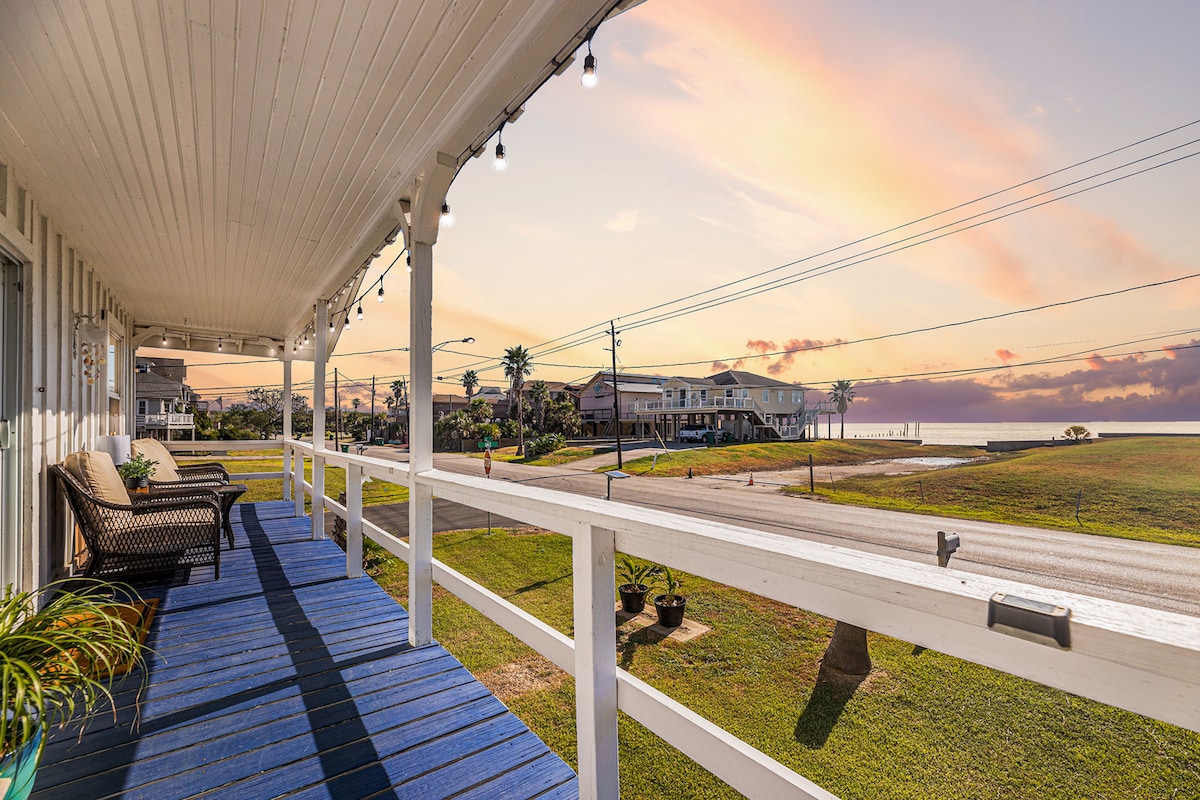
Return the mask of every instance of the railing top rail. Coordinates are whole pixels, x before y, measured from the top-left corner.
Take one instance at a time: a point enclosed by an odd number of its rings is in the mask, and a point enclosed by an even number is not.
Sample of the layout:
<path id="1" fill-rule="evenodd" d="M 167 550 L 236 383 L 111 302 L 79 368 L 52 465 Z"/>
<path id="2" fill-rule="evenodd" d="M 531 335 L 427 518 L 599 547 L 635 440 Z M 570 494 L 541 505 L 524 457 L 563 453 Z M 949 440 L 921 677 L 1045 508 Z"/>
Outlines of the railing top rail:
<path id="1" fill-rule="evenodd" d="M 1200 624 L 1192 617 L 824 544 L 545 489 L 434 470 L 414 477 L 429 486 L 435 495 L 570 535 L 589 525 L 616 531 L 618 549 L 798 607 L 1195 730 L 1200 730 L 1200 689 L 1194 678 L 1200 671 Z M 998 592 L 1071 609 L 1071 648 L 1065 650 L 998 633 L 987 625 L 989 599 Z"/>

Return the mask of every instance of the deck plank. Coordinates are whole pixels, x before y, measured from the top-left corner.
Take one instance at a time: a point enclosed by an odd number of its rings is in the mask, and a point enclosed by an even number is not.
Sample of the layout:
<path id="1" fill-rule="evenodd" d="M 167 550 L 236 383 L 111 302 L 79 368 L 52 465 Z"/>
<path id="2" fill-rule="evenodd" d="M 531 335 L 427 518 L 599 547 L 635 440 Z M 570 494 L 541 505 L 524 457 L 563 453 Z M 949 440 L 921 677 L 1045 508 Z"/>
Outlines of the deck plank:
<path id="1" fill-rule="evenodd" d="M 344 553 L 329 540 L 313 541 L 308 518 L 292 518 L 292 503 L 239 504 L 232 515 L 236 548 L 222 551 L 221 579 L 214 582 L 212 567 L 194 568 L 185 585 L 143 587 L 143 594 L 161 599 L 150 637 L 145 686 L 141 670 L 127 677 L 114 692 L 116 711 L 93 718 L 80 736 L 75 730 L 57 734 L 46 747 L 33 800 L 124 799 L 255 798 L 495 798 L 578 797 L 576 775 L 439 644 L 414 649 L 407 644 L 407 614 L 371 578 L 346 579 Z"/>

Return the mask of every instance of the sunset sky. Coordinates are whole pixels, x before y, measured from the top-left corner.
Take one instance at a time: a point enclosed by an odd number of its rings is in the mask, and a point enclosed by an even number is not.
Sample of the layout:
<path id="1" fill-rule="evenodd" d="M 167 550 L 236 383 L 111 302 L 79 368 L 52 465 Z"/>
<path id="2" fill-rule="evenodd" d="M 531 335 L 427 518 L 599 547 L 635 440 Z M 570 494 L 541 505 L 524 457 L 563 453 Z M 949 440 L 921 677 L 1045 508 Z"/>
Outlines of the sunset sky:
<path id="1" fill-rule="evenodd" d="M 1199 3 L 835 2 L 651 0 L 601 27 L 593 43 L 601 83 L 592 91 L 579 86 L 580 61 L 533 96 L 520 120 L 503 130 L 511 168 L 497 174 L 489 154 L 465 166 L 447 197 L 457 220 L 435 247 L 434 341 L 474 336 L 476 342 L 439 351 L 433 365 L 448 392 L 469 367 L 488 385 L 504 384 L 495 358 L 520 343 L 534 351 L 535 379 L 582 380 L 609 364 L 607 326 L 616 319 L 622 369 L 699 377 L 730 366 L 826 390 L 842 377 L 859 384 L 850 419 L 930 421 L 1200 419 L 1200 156 Z M 403 259 L 386 279 L 387 302 L 364 301 L 365 320 L 343 334 L 331 366 L 361 386 L 376 375 L 384 387 L 409 369 L 405 352 L 345 355 L 408 345 Z M 278 365 L 253 364 L 190 368 L 189 383 L 207 399 L 241 400 L 245 386 L 280 384 Z M 1011 313 L 1169 280 L 1167 284 L 1025 313 Z M 771 281 L 784 284 L 739 300 L 729 296 Z M 376 262 L 368 284 L 398 255 L 399 245 Z M 220 360 L 187 352 L 189 365 Z M 299 365 L 297 382 L 311 380 L 311 367 Z"/>

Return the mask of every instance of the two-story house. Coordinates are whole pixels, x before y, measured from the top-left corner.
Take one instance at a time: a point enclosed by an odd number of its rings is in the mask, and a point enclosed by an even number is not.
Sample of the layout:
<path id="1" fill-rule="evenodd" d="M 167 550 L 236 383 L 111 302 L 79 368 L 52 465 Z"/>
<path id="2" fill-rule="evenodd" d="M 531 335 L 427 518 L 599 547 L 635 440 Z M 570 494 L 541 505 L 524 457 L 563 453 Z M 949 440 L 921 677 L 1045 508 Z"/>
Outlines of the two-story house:
<path id="1" fill-rule="evenodd" d="M 620 408 L 621 434 L 644 436 L 653 435 L 657 429 L 655 419 L 637 415 L 636 409 L 640 404 L 660 401 L 662 397 L 661 387 L 667 380 L 667 376 L 618 372 L 615 384 Z M 614 423 L 614 389 L 613 372 L 599 372 L 579 389 L 579 408 L 585 435 L 598 436 L 615 436 L 617 428 Z"/>
<path id="2" fill-rule="evenodd" d="M 135 434 L 138 438 L 145 437 L 167 440 L 178 438 L 195 439 L 194 417 L 190 409 L 197 398 L 186 382 L 186 364 L 182 359 L 166 358 L 148 358 L 138 356 L 135 360 L 134 384 L 136 405 Z"/>
<path id="3" fill-rule="evenodd" d="M 655 419 L 668 436 L 675 436 L 680 425 L 692 423 L 707 423 L 730 434 L 737 441 L 766 440 L 795 440 L 816 437 L 816 419 L 824 401 L 810 406 L 806 401 L 807 387 L 744 371 L 727 370 L 705 378 L 673 377 L 661 384 L 661 399 L 638 402 L 635 412 L 639 417 Z"/>

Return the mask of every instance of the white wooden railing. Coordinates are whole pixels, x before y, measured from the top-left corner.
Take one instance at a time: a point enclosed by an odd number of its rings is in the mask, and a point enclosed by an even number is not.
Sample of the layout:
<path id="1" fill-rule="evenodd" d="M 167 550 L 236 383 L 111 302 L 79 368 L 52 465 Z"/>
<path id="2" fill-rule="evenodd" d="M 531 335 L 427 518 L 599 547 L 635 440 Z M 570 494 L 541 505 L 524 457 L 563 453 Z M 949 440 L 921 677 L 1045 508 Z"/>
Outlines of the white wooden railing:
<path id="1" fill-rule="evenodd" d="M 312 448 L 310 444 L 289 439 L 285 453 L 295 453 L 291 475 L 297 516 L 313 486 L 303 479 L 305 458 L 312 458 L 315 482 L 326 464 L 346 468 L 347 501 L 345 507 L 318 493 L 313 502 L 313 536 L 321 535 L 326 508 L 347 521 L 347 575 L 360 576 L 363 534 L 419 570 L 431 570 L 434 580 L 575 677 L 581 797 L 617 798 L 616 711 L 622 710 L 749 798 L 831 798 L 829 793 L 615 665 L 614 553 L 618 551 L 671 566 L 750 592 L 1195 731 L 1200 731 L 1200 626 L 1195 618 L 1024 584 L 587 497 L 435 470 L 411 476 L 406 464 Z M 423 552 L 412 553 L 407 543 L 362 518 L 361 481 L 366 475 L 569 536 L 573 543 L 575 636 L 573 640 Z M 1071 647 L 1066 650 L 997 632 L 987 626 L 989 601 L 997 592 L 1070 608 Z M 410 597 L 410 625 L 431 627 L 431 596 Z"/>

